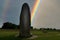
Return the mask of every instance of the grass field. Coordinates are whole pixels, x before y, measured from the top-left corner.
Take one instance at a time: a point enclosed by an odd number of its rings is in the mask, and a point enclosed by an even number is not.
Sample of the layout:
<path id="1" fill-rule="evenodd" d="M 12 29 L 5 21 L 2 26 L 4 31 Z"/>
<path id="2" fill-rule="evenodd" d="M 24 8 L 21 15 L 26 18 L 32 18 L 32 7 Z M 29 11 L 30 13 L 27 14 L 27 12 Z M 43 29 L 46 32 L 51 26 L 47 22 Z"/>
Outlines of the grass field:
<path id="1" fill-rule="evenodd" d="M 0 40 L 60 40 L 60 32 L 56 31 L 47 31 L 47 33 L 43 33 L 42 31 L 38 30 L 31 30 L 31 33 L 34 35 L 38 36 L 38 37 L 34 39 L 30 39 L 24 38 L 25 39 L 15 37 L 15 35 L 17 35 L 19 31 L 17 30 L 0 30 Z"/>

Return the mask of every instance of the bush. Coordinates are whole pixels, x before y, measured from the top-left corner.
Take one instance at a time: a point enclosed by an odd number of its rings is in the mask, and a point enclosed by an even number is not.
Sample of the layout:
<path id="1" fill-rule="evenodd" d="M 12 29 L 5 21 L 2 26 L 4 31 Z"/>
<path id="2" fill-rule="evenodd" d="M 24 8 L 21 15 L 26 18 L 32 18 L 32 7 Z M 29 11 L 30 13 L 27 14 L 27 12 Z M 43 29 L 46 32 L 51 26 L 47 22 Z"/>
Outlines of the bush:
<path id="1" fill-rule="evenodd" d="M 13 24 L 9 22 L 7 22 L 3 24 L 2 29 L 15 29 L 19 26 L 14 24 Z"/>

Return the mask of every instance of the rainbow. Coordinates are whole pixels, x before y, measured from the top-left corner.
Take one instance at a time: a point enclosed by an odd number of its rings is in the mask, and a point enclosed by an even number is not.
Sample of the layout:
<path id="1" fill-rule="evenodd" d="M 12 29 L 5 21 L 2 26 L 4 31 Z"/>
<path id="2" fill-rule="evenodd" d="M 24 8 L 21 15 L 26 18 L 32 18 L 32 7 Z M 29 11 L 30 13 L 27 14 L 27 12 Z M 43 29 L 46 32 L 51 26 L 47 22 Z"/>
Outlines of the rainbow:
<path id="1" fill-rule="evenodd" d="M 5 20 L 7 9 L 8 11 L 10 0 L 4 0 L 3 10 L 2 14 L 4 14 L 2 16 L 4 20 L 3 19 L 4 23 L 6 20 Z"/>
<path id="2" fill-rule="evenodd" d="M 40 5 L 40 0 L 36 0 L 33 6 L 31 13 L 31 23 L 33 21 L 34 17 L 35 16 L 38 9 L 39 3 Z M 3 13 L 3 19 L 6 17 L 6 13 L 8 9 L 10 4 L 9 5 L 10 1 L 11 0 L 6 0 L 4 1 L 5 3 L 3 7 L 4 9 L 2 15 Z M 5 20 L 4 19 L 4 21 L 5 21 Z"/>
<path id="3" fill-rule="evenodd" d="M 31 13 L 31 23 L 33 21 L 34 17 L 35 16 L 38 9 L 39 3 L 40 5 L 40 0 L 36 0 L 33 6 Z"/>

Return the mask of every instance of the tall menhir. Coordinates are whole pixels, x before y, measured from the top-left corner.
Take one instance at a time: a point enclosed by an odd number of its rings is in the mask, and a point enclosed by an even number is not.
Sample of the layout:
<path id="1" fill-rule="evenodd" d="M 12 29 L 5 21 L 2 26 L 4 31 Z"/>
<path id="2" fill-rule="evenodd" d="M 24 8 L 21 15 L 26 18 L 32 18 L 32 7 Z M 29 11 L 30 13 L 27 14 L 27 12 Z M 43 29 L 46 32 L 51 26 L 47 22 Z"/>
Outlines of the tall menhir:
<path id="1" fill-rule="evenodd" d="M 30 16 L 31 12 L 30 14 L 30 9 L 27 3 L 24 3 L 22 7 L 21 13 L 20 16 L 20 37 L 30 37 L 31 36 L 30 32 L 31 22 L 31 14 Z"/>

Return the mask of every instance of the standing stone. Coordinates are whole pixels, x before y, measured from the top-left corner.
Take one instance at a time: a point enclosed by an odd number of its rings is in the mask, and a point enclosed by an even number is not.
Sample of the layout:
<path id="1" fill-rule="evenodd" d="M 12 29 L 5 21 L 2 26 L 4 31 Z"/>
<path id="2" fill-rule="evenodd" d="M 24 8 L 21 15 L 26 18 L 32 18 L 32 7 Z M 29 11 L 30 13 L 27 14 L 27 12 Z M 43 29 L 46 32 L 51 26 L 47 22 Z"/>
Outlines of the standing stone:
<path id="1" fill-rule="evenodd" d="M 31 36 L 30 32 L 31 22 L 31 14 L 30 16 L 31 12 L 30 14 L 30 9 L 27 3 L 24 3 L 22 7 L 21 13 L 20 16 L 20 37 L 30 37 Z"/>

